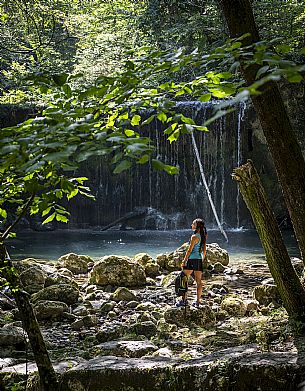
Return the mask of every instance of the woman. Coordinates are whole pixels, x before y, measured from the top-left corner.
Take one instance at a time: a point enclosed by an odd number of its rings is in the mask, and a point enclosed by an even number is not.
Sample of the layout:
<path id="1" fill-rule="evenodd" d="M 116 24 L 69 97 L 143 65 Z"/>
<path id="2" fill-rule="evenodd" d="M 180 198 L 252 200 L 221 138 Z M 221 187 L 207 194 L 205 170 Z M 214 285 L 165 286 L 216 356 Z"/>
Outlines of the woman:
<path id="1" fill-rule="evenodd" d="M 193 221 L 192 225 L 192 229 L 194 233 L 191 237 L 189 246 L 186 253 L 183 261 L 181 265 L 185 274 L 189 277 L 194 271 L 197 290 L 197 300 L 193 305 L 199 308 L 201 299 L 202 291 L 202 281 L 203 261 L 205 257 L 206 253 L 206 246 L 207 232 L 203 219 L 198 218 Z M 182 301 L 177 304 L 179 306 L 184 306 L 188 303 L 186 302 L 186 294 L 182 297 Z"/>

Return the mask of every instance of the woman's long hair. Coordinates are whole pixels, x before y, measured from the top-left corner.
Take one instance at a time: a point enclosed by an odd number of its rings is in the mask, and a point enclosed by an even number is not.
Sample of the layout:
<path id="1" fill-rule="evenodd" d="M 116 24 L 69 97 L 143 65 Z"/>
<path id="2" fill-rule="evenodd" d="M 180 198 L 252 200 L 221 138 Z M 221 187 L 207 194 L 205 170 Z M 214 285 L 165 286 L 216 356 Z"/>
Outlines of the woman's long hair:
<path id="1" fill-rule="evenodd" d="M 206 242 L 207 231 L 205 225 L 204 220 L 200 218 L 196 218 L 194 221 L 194 222 L 196 225 L 195 233 L 200 233 L 201 241 L 200 240 L 199 252 L 202 252 L 204 246 Z"/>

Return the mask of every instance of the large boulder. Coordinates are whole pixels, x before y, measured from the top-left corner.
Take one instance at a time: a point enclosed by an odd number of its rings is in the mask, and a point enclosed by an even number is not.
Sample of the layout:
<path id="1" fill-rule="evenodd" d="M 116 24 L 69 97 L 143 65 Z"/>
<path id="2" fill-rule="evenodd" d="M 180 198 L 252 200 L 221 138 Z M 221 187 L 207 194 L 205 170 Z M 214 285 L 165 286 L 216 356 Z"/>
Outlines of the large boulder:
<path id="1" fill-rule="evenodd" d="M 211 323 L 215 321 L 215 315 L 212 309 L 207 305 L 203 305 L 198 308 L 189 307 L 185 308 L 180 308 L 172 307 L 165 310 L 164 314 L 164 318 L 167 323 L 175 324 L 179 326 L 183 326 L 187 324 L 194 324 L 198 326 L 204 326 Z"/>
<path id="2" fill-rule="evenodd" d="M 36 302 L 33 307 L 37 319 L 40 320 L 45 320 L 54 319 L 62 317 L 64 312 L 68 312 L 69 308 L 67 304 L 62 302 L 57 301 L 41 300 L 37 302 Z"/>
<path id="3" fill-rule="evenodd" d="M 25 336 L 22 328 L 20 327 L 12 326 L 8 324 L 1 328 L 0 329 L 0 346 L 7 346 L 24 344 L 25 342 Z"/>
<path id="4" fill-rule="evenodd" d="M 142 266 L 135 262 L 133 262 L 131 258 L 124 256 L 109 255 L 111 256 L 106 256 L 96 263 L 90 273 L 89 278 L 90 284 L 94 284 L 104 286 L 108 285 L 117 286 L 140 286 L 146 284 L 146 277 L 145 272 Z"/>
<path id="5" fill-rule="evenodd" d="M 137 322 L 131 329 L 131 331 L 133 331 L 138 335 L 143 335 L 148 338 L 152 337 L 153 336 L 157 333 L 157 328 L 154 322 L 150 321 L 144 321 L 140 322 Z"/>
<path id="6" fill-rule="evenodd" d="M 159 275 L 160 273 L 160 267 L 159 265 L 149 254 L 145 253 L 139 253 L 134 256 L 134 261 L 140 264 L 144 268 L 146 276 L 149 277 L 155 277 Z"/>
<path id="7" fill-rule="evenodd" d="M 266 306 L 270 304 L 271 303 L 278 303 L 281 301 L 279 293 L 277 288 L 276 285 L 272 284 L 263 284 L 265 285 L 260 285 L 255 287 L 253 291 L 253 296 L 260 304 L 261 305 Z"/>
<path id="8" fill-rule="evenodd" d="M 259 353 L 256 346 L 250 345 L 243 345 L 232 348 L 228 348 L 206 355 L 202 358 L 185 360 L 167 357 L 139 358 L 134 358 L 107 356 L 98 356 L 88 361 L 84 361 L 76 367 L 66 371 L 60 377 L 60 391 L 69 391 L 84 390 L 88 391 L 107 390 L 116 391 L 137 390 L 150 391 L 171 390 L 214 391 L 235 390 L 294 391 L 303 389 L 304 384 L 300 383 L 304 373 L 304 364 L 300 363 L 299 352 L 295 351 L 280 351 Z"/>
<path id="9" fill-rule="evenodd" d="M 124 287 L 118 287 L 115 292 L 111 295 L 111 299 L 116 302 L 123 301 L 138 301 L 138 300 L 134 293 L 129 290 L 128 288 Z"/>
<path id="10" fill-rule="evenodd" d="M 55 273 L 49 274 L 46 278 L 45 283 L 45 287 L 51 286 L 54 285 L 65 284 L 72 285 L 76 287 L 78 286 L 76 282 L 72 278 L 68 276 L 58 272 L 53 272 Z"/>
<path id="11" fill-rule="evenodd" d="M 188 243 L 185 243 L 177 249 L 175 251 L 168 254 L 158 254 L 156 258 L 158 263 L 160 267 L 169 271 L 173 271 L 178 270 L 181 268 L 181 264 L 184 258 L 188 245 Z"/>
<path id="12" fill-rule="evenodd" d="M 144 267 L 150 262 L 154 262 L 153 258 L 150 255 L 146 253 L 139 253 L 134 256 L 134 261 L 138 263 Z"/>
<path id="13" fill-rule="evenodd" d="M 229 314 L 233 316 L 243 316 L 245 315 L 247 310 L 247 306 L 245 302 L 239 297 L 231 295 L 226 297 L 225 297 L 221 304 L 221 309 L 225 311 Z"/>
<path id="14" fill-rule="evenodd" d="M 181 264 L 183 260 L 187 250 L 189 243 L 185 243 L 174 251 L 168 254 L 161 254 L 157 255 L 156 260 L 160 267 L 169 271 L 173 271 L 181 269 Z M 216 243 L 206 245 L 207 250 L 206 254 L 208 262 L 211 264 L 220 263 L 226 267 L 229 263 L 229 256 L 227 251 L 223 249 Z"/>
<path id="15" fill-rule="evenodd" d="M 173 286 L 175 285 L 175 281 L 177 277 L 180 273 L 180 271 L 175 271 L 163 276 L 163 277 L 161 281 L 161 285 L 166 288 L 170 287 L 168 286 Z"/>
<path id="16" fill-rule="evenodd" d="M 135 341 L 129 340 L 131 341 L 111 341 L 99 344 L 100 345 L 95 346 L 95 351 L 98 351 L 99 355 L 109 355 L 123 357 L 140 357 L 158 350 L 158 347 L 151 342 L 147 340 L 141 341 Z"/>
<path id="17" fill-rule="evenodd" d="M 209 263 L 212 264 L 220 263 L 226 267 L 229 263 L 229 256 L 227 251 L 223 249 L 216 243 L 210 243 L 212 244 L 207 244 L 206 249 L 206 257 Z"/>
<path id="18" fill-rule="evenodd" d="M 60 285 L 53 285 L 46 288 L 32 295 L 32 301 L 35 303 L 41 300 L 45 300 L 58 301 L 63 302 L 69 305 L 75 304 L 78 300 L 79 294 L 79 290 L 75 287 L 71 285 L 65 284 Z"/>
<path id="19" fill-rule="evenodd" d="M 58 260 L 58 267 L 65 268 L 69 270 L 74 274 L 83 274 L 87 273 L 88 269 L 88 263 L 94 261 L 89 256 L 83 255 L 78 255 L 73 253 L 69 253 L 60 257 Z"/>
<path id="20" fill-rule="evenodd" d="M 159 275 L 160 273 L 160 267 L 155 261 L 153 262 L 149 262 L 145 267 L 145 273 L 147 277 L 151 277 L 153 278 Z"/>
<path id="21" fill-rule="evenodd" d="M 46 280 L 46 274 L 42 267 L 36 261 L 34 258 L 28 258 L 21 261 L 14 262 L 14 266 L 15 266 L 19 273 L 20 280 L 24 289 L 31 294 L 39 291 L 44 288 L 45 278 Z"/>

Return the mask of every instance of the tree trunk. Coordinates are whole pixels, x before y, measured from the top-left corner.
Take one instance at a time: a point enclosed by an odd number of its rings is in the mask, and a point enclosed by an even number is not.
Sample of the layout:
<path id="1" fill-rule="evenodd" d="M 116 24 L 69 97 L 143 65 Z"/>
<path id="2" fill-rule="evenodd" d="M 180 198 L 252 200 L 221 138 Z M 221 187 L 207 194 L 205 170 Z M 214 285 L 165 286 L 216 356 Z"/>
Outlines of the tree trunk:
<path id="1" fill-rule="evenodd" d="M 291 317 L 297 320 L 305 321 L 305 291 L 293 267 L 274 214 L 268 201 L 258 175 L 251 161 L 244 165 L 235 169 L 234 170 L 233 178 L 238 182 L 241 193 L 250 212 L 266 254 L 267 262 L 272 275 L 278 288 L 279 293 L 283 301 L 284 306 Z"/>
<path id="2" fill-rule="evenodd" d="M 44 391 L 58 391 L 58 383 L 56 375 L 48 354 L 43 337 L 41 332 L 30 301 L 28 293 L 23 290 L 18 277 L 12 270 L 12 263 L 8 258 L 6 249 L 4 244 L 0 242 L 0 268 L 2 276 L 9 282 L 14 297 L 22 320 L 23 327 L 27 334 L 30 342 L 39 373 L 41 385 Z"/>
<path id="3" fill-rule="evenodd" d="M 294 133 L 278 87 L 275 82 L 269 82 L 261 88 L 262 94 L 251 98 L 261 123 L 264 134 L 275 165 L 278 177 L 283 191 L 284 197 L 292 222 L 303 261 L 305 265 L 305 163 L 303 155 Z M 227 23 L 230 33 L 231 38 L 239 37 L 246 33 L 252 34 L 243 41 L 243 45 L 249 45 L 260 40 L 255 22 L 251 5 L 249 0 L 218 0 Z M 241 67 L 243 75 L 248 85 L 252 84 L 255 80 L 257 72 L 260 67 L 257 65 L 245 66 L 241 63 Z"/>

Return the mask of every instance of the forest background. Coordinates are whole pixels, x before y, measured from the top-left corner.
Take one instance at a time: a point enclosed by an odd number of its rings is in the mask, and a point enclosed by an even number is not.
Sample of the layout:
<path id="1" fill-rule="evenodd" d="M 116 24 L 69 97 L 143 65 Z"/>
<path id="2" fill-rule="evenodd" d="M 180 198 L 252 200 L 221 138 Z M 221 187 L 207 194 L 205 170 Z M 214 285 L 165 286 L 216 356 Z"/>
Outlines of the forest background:
<path id="1" fill-rule="evenodd" d="M 191 50 L 198 47 L 201 52 L 208 51 L 225 43 L 228 35 L 222 15 L 218 8 L 217 2 L 193 0 L 188 1 L 168 0 L 134 1 L 103 1 L 91 0 L 69 1 L 1 0 L 0 5 L 0 30 L 1 36 L 0 47 L 1 51 L 0 66 L 0 103 L 29 103 L 38 104 L 48 99 L 46 88 L 33 86 L 27 80 L 32 75 L 67 73 L 82 74 L 81 84 L 89 83 L 102 74 L 110 76 L 121 70 L 125 63 L 130 57 L 130 50 L 149 45 L 155 49 L 169 49 L 173 51 L 181 47 Z M 263 1 L 253 0 L 252 5 L 256 21 L 262 40 L 268 41 L 281 36 L 279 51 L 288 55 L 289 59 L 297 61 L 302 59 L 303 53 L 299 51 L 305 46 L 305 19 L 304 2 L 295 0 L 286 1 L 278 0 Z M 190 67 L 185 72 L 189 72 L 191 78 L 195 70 Z M 186 79 L 184 74 L 179 77 Z"/>

